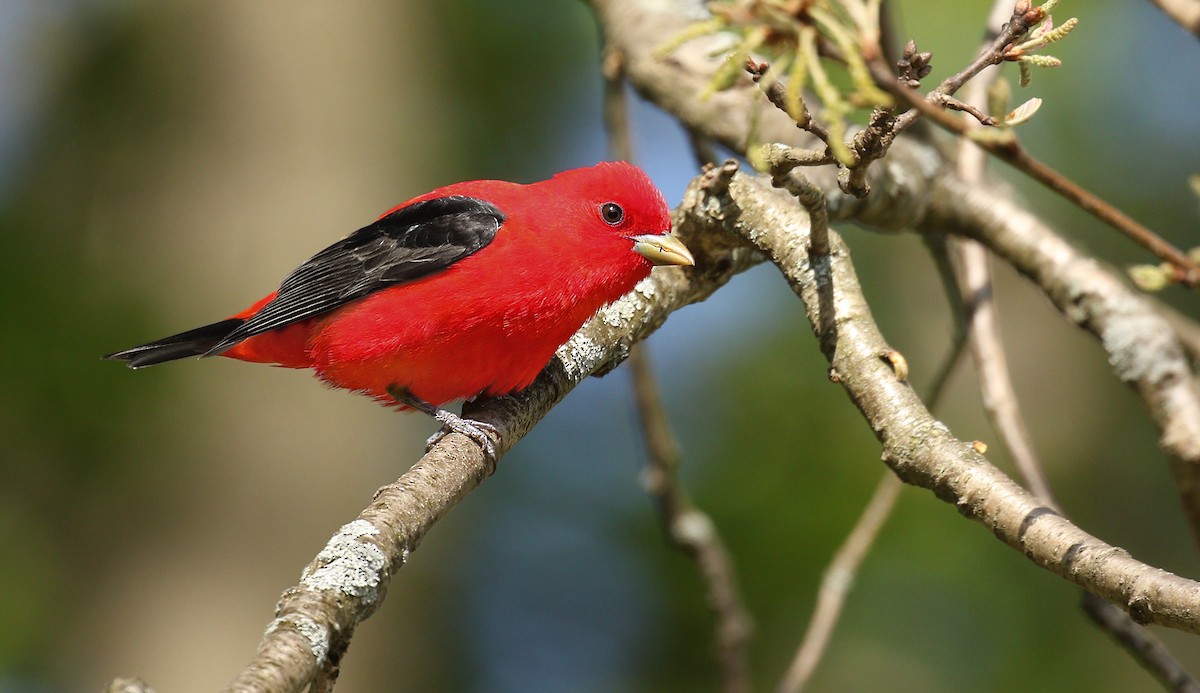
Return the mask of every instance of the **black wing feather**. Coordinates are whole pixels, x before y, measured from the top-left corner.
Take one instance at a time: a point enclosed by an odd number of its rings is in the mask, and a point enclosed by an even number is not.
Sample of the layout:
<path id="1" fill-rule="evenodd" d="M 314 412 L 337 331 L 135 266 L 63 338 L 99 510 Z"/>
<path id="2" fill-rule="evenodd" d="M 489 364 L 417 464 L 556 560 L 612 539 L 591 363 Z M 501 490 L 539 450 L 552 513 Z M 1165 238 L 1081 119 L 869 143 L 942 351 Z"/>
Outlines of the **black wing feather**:
<path id="1" fill-rule="evenodd" d="M 416 279 L 445 268 L 486 246 L 492 241 L 506 217 L 498 208 L 484 200 L 463 196 L 446 196 L 408 205 L 355 232 L 318 253 L 283 280 L 275 298 L 210 349 L 206 355 L 216 354 L 247 338 L 322 314 L 380 289 Z"/>
<path id="2" fill-rule="evenodd" d="M 134 369 L 192 356 L 204 354 L 245 321 L 238 318 L 232 318 L 210 324 L 129 349 L 107 355 L 105 359 L 126 361 L 128 366 Z"/>

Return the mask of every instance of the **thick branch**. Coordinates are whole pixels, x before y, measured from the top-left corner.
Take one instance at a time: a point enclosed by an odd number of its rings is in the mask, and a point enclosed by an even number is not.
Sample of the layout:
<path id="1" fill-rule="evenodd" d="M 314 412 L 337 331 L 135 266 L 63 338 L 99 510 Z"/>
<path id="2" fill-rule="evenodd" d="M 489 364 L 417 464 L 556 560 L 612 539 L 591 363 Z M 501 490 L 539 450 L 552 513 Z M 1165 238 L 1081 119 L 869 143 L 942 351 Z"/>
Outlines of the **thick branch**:
<path id="1" fill-rule="evenodd" d="M 831 236 L 831 252 L 813 271 L 807 250 L 807 219 L 790 196 L 770 189 L 765 182 L 738 175 L 726 189 L 717 170 L 689 190 L 676 223 L 699 258 L 696 270 L 658 272 L 635 291 L 603 311 L 566 345 L 534 385 L 516 396 L 482 402 L 469 413 L 498 427 L 502 455 L 585 376 L 618 364 L 632 343 L 655 329 L 672 310 L 703 298 L 756 260 L 755 254 L 733 246 L 726 229 L 732 228 L 772 255 L 808 307 L 810 320 L 821 326 L 821 310 L 834 310 L 836 320 L 820 335 L 822 346 L 845 387 L 883 443 L 885 460 L 906 481 L 928 488 L 986 526 L 1039 565 L 1129 609 L 1135 619 L 1200 633 L 1200 585 L 1139 563 L 1120 550 L 1091 537 L 1033 499 L 930 416 L 908 386 L 897 381 L 878 355 L 886 346 L 871 320 L 840 237 Z M 462 436 L 449 435 L 397 482 L 381 489 L 372 505 L 333 538 L 329 546 L 305 571 L 300 584 L 286 591 L 253 664 L 230 687 L 237 690 L 297 690 L 311 681 L 336 639 L 347 640 L 358 622 L 370 615 L 382 599 L 391 577 L 418 545 L 430 526 L 483 480 L 487 467 L 479 448 Z"/>
<path id="2" fill-rule="evenodd" d="M 1157 7 L 1172 20 L 1200 39 L 1200 0 L 1151 0 Z"/>
<path id="3" fill-rule="evenodd" d="M 1195 392 L 1173 332 L 1161 330 L 1159 314 L 1114 280 L 1121 291 L 1076 293 L 1078 273 L 1052 276 L 1064 258 L 1083 261 L 1084 257 L 1047 229 L 1048 240 L 1022 261 L 997 252 L 1020 269 L 1027 262 L 1041 265 L 1040 271 L 1026 271 L 1081 326 L 1100 336 L 1121 379 L 1135 384 L 1163 432 L 1163 446 L 1173 455 L 1185 498 L 1200 519 L 1200 475 L 1186 471 L 1197 466 L 1200 435 Z M 646 96 L 682 120 L 690 128 L 743 152 L 751 129 L 750 83 L 719 93 L 706 100 L 698 98 L 715 67 L 711 41 L 692 40 L 666 59 L 657 59 L 652 50 L 690 21 L 682 3 L 627 0 L 593 0 L 608 40 L 623 52 L 630 81 Z M 1038 221 L 991 190 L 963 185 L 949 174 L 941 153 L 933 146 L 898 138 L 888 158 L 875 168 L 871 195 L 863 202 L 840 196 L 832 177 L 812 177 L 828 193 L 832 212 L 838 219 L 850 218 L 881 231 L 954 222 L 974 229 L 960 229 L 964 234 L 993 234 L 991 227 L 1015 215 L 1026 227 Z M 931 448 L 923 448 L 914 441 L 888 447 L 893 465 L 914 480 L 922 479 L 912 460 L 957 450 L 936 428 L 929 432 Z M 782 111 L 763 109 L 757 131 L 762 140 L 804 146 L 799 133 Z M 969 478 L 989 489 L 994 468 L 980 467 L 970 475 L 923 479 L 925 484 L 947 498 L 958 498 Z M 1027 495 L 1009 495 L 1006 485 L 1002 504 L 974 516 L 1006 522 L 1038 507 Z M 1003 212 L 993 209 L 975 219 L 966 217 L 959 201 L 967 190 L 972 198 L 992 199 L 1005 205 Z M 1095 577 L 1080 577 L 1074 551 L 1071 566 L 1059 565 L 1056 571 L 1110 597 L 1115 595 Z M 1018 547 L 1026 536 L 1018 523 L 1001 536 Z M 1065 556 L 1051 551 L 1034 558 L 1045 567 Z M 1061 518 L 1039 519 L 1033 526 L 1057 528 Z M 1105 316 L 1100 320 L 1078 317 L 1082 312 Z M 1128 583 L 1123 594 L 1137 596 Z M 827 336 L 823 337 L 823 348 L 833 347 Z M 1094 547 L 1096 540 L 1089 537 L 1085 545 Z M 1116 602 L 1134 604 L 1120 597 Z"/>
<path id="4" fill-rule="evenodd" d="M 1127 608 L 1136 620 L 1200 633 L 1200 585 L 1145 565 L 1080 530 L 1030 496 L 932 418 L 906 384 L 898 382 L 877 355 L 886 345 L 872 322 L 840 238 L 831 238 L 831 254 L 811 267 L 806 245 L 807 219 L 792 198 L 770 190 L 763 182 L 739 176 L 729 188 L 729 198 L 715 173 L 706 178 L 707 191 L 691 187 L 678 222 L 698 260 L 696 271 L 661 271 L 588 323 L 562 350 L 534 385 L 517 396 L 481 402 L 469 414 L 498 427 L 502 455 L 583 378 L 619 364 L 632 343 L 653 331 L 672 310 L 703 298 L 756 260 L 757 255 L 734 245 L 725 231 L 732 227 L 774 258 L 806 305 L 813 324 L 820 326 L 821 345 L 849 393 L 883 443 L 885 460 L 903 479 L 934 491 L 1039 565 Z M 484 479 L 487 467 L 479 448 L 461 436 L 449 435 L 398 481 L 381 489 L 371 507 L 339 532 L 303 575 L 301 583 L 285 592 L 253 664 L 230 686 L 239 690 L 297 690 L 313 679 L 329 651 L 341 652 L 358 622 L 370 615 L 380 602 L 391 579 L 433 524 Z M 699 100 L 713 67 L 709 43 L 697 40 L 662 62 L 650 55 L 653 48 L 688 22 L 676 4 L 594 0 L 610 42 L 626 56 L 627 74 L 640 91 L 680 118 L 690 128 L 744 153 L 753 115 L 745 86 Z M 1078 320 L 1101 335 L 1119 373 L 1145 397 L 1164 431 L 1164 445 L 1175 457 L 1195 463 L 1200 436 L 1194 426 L 1193 399 L 1177 381 L 1178 344 L 1154 336 L 1148 344 L 1119 325 L 1158 319 L 1138 301 L 1101 319 Z M 942 169 L 944 161 L 932 146 L 899 140 L 873 182 L 874 195 L 840 210 L 880 229 L 899 229 L 922 220 L 929 196 L 907 194 L 899 180 L 920 187 Z M 757 125 L 762 140 L 804 144 L 790 120 L 768 108 Z M 1167 365 L 1148 367 L 1140 353 L 1147 345 L 1152 358 L 1172 349 Z M 831 175 L 815 181 L 837 201 L 836 184 Z M 1185 489 L 1200 508 L 1200 482 Z M 1077 315 L 1068 291 L 1066 313 Z M 1183 415 L 1168 405 L 1184 405 Z"/>
<path id="5" fill-rule="evenodd" d="M 284 592 L 253 661 L 229 686 L 230 691 L 298 691 L 307 686 L 327 663 L 328 654 L 343 652 L 357 625 L 372 614 L 383 599 L 393 574 L 400 569 L 431 527 L 484 479 L 490 467 L 479 447 L 463 435 L 447 435 L 400 479 L 378 490 L 370 506 L 337 533 L 302 574 L 300 583 Z M 466 407 L 470 417 L 494 425 L 501 434 L 497 452 L 501 457 L 585 377 L 613 368 L 625 358 L 632 344 L 658 329 L 669 313 L 685 305 L 703 300 L 737 273 L 759 261 L 759 256 L 724 233 L 696 236 L 693 225 L 684 220 L 676 226 L 697 259 L 697 268 L 657 270 L 630 294 L 602 310 L 563 347 L 531 387 L 513 396 L 483 401 Z M 693 187 L 688 194 L 691 199 L 699 194 Z"/>
<path id="6" fill-rule="evenodd" d="M 981 188 L 967 186 L 948 178 L 939 180 L 927 225 L 963 233 L 981 242 L 1036 283 L 1067 318 L 1099 339 L 1117 376 L 1139 394 L 1160 431 L 1160 446 L 1169 455 L 1194 535 L 1200 540 L 1200 392 L 1173 326 L 1157 312 L 1151 302 L 1127 286 L 1116 274 L 1075 248 L 1014 202 Z"/>
<path id="7" fill-rule="evenodd" d="M 696 216 L 700 223 L 709 218 L 714 232 L 734 218 L 733 228 L 769 255 L 804 302 L 808 316 L 834 372 L 883 445 L 883 459 L 904 481 L 933 491 L 939 498 L 956 506 L 961 513 L 976 520 L 1036 564 L 1128 609 L 1136 622 L 1158 624 L 1200 634 L 1200 584 L 1136 561 L 1124 551 L 1089 535 L 1041 503 L 988 462 L 970 443 L 955 438 L 942 423 L 933 418 L 907 383 L 898 381 L 878 355 L 888 347 L 871 318 L 843 241 L 831 233 L 831 254 L 812 263 L 807 248 L 805 214 L 791 201 L 759 179 L 738 174 L 729 186 L 729 203 L 707 200 Z M 831 308 L 835 314 L 831 322 L 820 313 Z"/>

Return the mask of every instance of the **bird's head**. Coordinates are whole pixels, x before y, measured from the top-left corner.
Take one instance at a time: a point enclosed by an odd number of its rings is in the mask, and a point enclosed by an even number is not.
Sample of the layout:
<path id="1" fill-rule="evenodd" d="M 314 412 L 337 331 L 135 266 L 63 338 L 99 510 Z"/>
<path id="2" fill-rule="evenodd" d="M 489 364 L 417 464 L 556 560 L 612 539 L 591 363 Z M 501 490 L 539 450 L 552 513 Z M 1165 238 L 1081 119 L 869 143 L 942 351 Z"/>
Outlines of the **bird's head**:
<path id="1" fill-rule="evenodd" d="M 593 234 L 615 244 L 623 244 L 647 270 L 651 267 L 665 265 L 690 266 L 695 264 L 692 254 L 674 233 L 668 208 L 662 194 L 640 168 L 625 162 L 603 162 L 594 166 L 560 173 L 552 179 L 554 183 L 569 188 L 573 194 L 569 197 L 578 201 L 577 212 L 591 218 L 584 225 L 584 233 Z"/>

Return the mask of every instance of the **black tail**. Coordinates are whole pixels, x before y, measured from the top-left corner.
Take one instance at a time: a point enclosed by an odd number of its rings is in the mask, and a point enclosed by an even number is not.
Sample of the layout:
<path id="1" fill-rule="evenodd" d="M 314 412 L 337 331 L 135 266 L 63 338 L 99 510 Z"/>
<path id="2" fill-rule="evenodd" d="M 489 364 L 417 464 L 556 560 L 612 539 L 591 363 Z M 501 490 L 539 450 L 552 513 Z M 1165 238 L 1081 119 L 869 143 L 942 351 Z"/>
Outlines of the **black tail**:
<path id="1" fill-rule="evenodd" d="M 240 318 L 230 318 L 135 347 L 104 356 L 105 359 L 126 361 L 128 366 L 134 369 L 192 356 L 204 355 L 236 328 L 245 321 Z"/>

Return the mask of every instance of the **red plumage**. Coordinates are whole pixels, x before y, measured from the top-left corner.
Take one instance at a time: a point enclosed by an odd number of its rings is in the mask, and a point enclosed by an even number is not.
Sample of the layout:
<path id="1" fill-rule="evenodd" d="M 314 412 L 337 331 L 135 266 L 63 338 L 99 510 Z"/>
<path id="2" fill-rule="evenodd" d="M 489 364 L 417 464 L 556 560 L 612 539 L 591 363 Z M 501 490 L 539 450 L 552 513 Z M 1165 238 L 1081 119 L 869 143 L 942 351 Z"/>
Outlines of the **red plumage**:
<path id="1" fill-rule="evenodd" d="M 314 257 L 284 281 L 280 288 L 233 318 L 112 355 L 135 368 L 193 354 L 217 353 L 230 358 L 312 370 L 327 383 L 393 402 L 388 390 L 399 388 L 431 404 L 480 395 L 501 395 L 527 387 L 559 347 L 599 308 L 628 292 L 658 264 L 692 264 L 686 248 L 671 235 L 668 210 L 662 196 L 641 170 L 627 163 L 602 163 L 525 186 L 501 181 L 471 181 L 440 188 L 396 207 L 375 222 Z"/>

